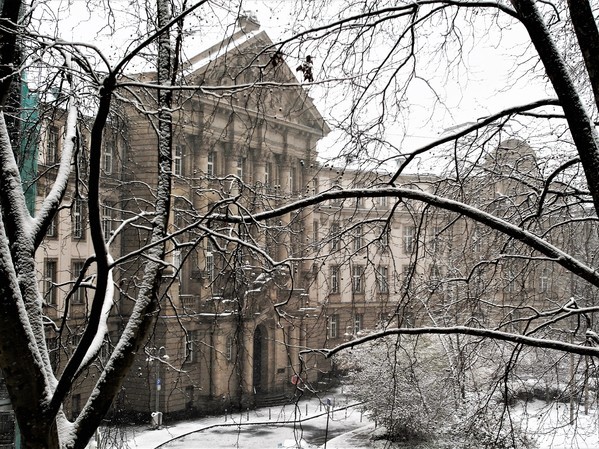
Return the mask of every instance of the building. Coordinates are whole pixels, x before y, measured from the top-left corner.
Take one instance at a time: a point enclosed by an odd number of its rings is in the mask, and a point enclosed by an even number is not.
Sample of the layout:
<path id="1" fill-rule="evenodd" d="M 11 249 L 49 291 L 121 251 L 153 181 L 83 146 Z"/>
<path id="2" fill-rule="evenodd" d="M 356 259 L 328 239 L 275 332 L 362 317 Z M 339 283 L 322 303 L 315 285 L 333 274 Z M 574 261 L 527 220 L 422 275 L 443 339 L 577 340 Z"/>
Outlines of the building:
<path id="1" fill-rule="evenodd" d="M 154 330 L 115 403 L 115 409 L 147 418 L 151 411 L 179 415 L 243 408 L 288 397 L 306 385 L 312 388 L 331 371 L 330 360 L 301 351 L 312 348 L 328 348 L 384 327 L 432 325 L 491 325 L 503 329 L 520 328 L 523 306 L 542 305 L 584 288 L 571 281 L 552 283 L 554 265 L 535 260 L 520 265 L 500 263 L 519 245 L 455 213 L 434 211 L 424 204 L 389 198 L 332 200 L 275 218 L 233 223 L 227 216 L 260 214 L 312 194 L 387 184 L 388 174 L 372 170 L 332 169 L 319 165 L 316 144 L 330 131 L 305 88 L 298 86 L 294 72 L 253 17 L 244 16 L 234 34 L 190 59 L 185 67 L 187 84 L 219 87 L 212 90 L 181 91 L 176 98 L 174 122 L 172 214 L 159 313 Z M 104 139 L 102 198 L 104 234 L 115 256 L 138 251 L 147 241 L 157 169 L 156 143 L 155 118 L 123 100 Z M 85 324 L 88 288 L 93 285 L 93 272 L 86 273 L 77 289 L 74 283 L 92 252 L 85 220 L 85 183 L 73 180 L 69 196 L 43 246 L 38 259 L 47 315 L 56 324 L 48 330 L 59 370 L 63 352 L 78 341 L 79 327 Z M 523 212 L 523 173 L 534 179 L 534 152 L 520 141 L 508 141 L 488 157 L 470 179 L 466 191 L 494 213 L 509 219 Z M 115 308 L 105 346 L 108 353 L 131 312 L 144 260 L 133 257 L 115 273 Z M 40 167 L 48 177 L 55 171 L 63 118 L 59 115 L 41 124 Z M 407 188 L 458 197 L 463 193 L 445 179 L 429 175 L 401 175 L 396 184 Z M 66 406 L 71 415 L 77 415 L 105 354 L 81 378 L 79 388 Z M 134 93 L 153 111 L 153 92 L 140 89 Z M 572 247 L 578 244 L 569 232 L 554 238 Z M 44 174 L 37 182 L 38 195 L 45 192 Z M 155 76 L 148 72 L 138 78 L 151 84 Z M 581 244 L 579 252 L 594 258 L 594 252 Z M 126 221 L 128 225 L 122 234 L 113 232 Z"/>

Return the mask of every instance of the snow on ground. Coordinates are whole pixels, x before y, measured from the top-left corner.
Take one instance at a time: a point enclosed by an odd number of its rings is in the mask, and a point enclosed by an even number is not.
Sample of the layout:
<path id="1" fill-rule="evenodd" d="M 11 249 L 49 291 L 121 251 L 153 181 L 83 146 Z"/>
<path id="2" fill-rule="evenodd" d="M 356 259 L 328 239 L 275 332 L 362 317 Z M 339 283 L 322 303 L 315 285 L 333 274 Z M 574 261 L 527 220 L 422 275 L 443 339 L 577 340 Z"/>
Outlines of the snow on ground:
<path id="1" fill-rule="evenodd" d="M 370 437 L 375 430 L 374 425 L 363 412 L 360 406 L 341 394 L 329 396 L 335 405 L 329 415 L 326 410 L 327 397 L 301 400 L 297 404 L 246 411 L 232 415 L 206 418 L 175 423 L 166 423 L 160 430 L 152 430 L 149 425 L 131 429 L 128 441 L 129 449 L 188 449 L 218 449 L 222 448 L 261 449 L 276 448 L 285 441 L 302 439 L 311 444 L 309 448 L 323 447 L 326 439 L 326 449 L 376 449 L 382 442 L 371 442 Z M 530 432 L 535 435 L 541 449 L 594 449 L 599 447 L 599 416 L 597 409 L 590 409 L 586 415 L 583 407 L 576 410 L 578 416 L 574 425 L 570 425 L 570 404 L 556 403 L 549 410 L 543 401 L 533 401 L 524 406 L 518 406 L 510 409 L 513 417 L 521 417 Z"/>
<path id="2" fill-rule="evenodd" d="M 171 424 L 167 423 L 159 430 L 152 430 L 149 425 L 132 429 L 127 442 L 131 449 L 153 449 L 160 448 L 169 449 L 194 447 L 194 449 L 247 448 L 264 449 L 275 448 L 287 440 L 298 440 L 302 439 L 311 444 L 310 448 L 315 448 L 327 442 L 327 449 L 337 449 L 332 443 L 333 438 L 359 428 L 365 428 L 370 422 L 358 404 L 352 403 L 342 393 L 321 398 L 314 397 L 309 399 L 301 400 L 296 404 L 245 411 L 231 415 L 198 419 L 193 421 L 185 421 Z M 367 449 L 371 446 L 346 445 L 351 438 L 349 434 L 343 439 L 339 440 L 342 447 L 360 448 Z M 327 398 L 332 402 L 331 412 L 327 413 Z M 359 435 L 355 439 L 365 439 Z"/>

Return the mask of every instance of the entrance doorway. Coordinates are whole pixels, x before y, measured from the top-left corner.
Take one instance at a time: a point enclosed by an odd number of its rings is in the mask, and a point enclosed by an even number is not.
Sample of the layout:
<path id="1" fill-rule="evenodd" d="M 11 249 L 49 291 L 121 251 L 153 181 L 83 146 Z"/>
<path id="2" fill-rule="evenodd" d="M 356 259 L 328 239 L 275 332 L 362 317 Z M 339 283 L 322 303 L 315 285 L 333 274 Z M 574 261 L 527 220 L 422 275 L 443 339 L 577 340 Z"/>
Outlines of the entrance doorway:
<path id="1" fill-rule="evenodd" d="M 268 368 L 267 364 L 268 358 L 267 331 L 264 326 L 260 325 L 255 329 L 253 341 L 253 388 L 256 393 L 260 393 L 266 391 L 267 383 L 267 378 Z"/>

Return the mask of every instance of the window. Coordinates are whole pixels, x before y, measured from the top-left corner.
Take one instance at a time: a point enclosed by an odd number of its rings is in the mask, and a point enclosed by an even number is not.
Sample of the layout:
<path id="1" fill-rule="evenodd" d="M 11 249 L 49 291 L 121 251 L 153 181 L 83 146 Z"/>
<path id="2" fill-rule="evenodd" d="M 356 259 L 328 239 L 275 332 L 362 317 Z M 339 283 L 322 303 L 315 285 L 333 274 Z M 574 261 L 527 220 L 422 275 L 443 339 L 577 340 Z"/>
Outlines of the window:
<path id="1" fill-rule="evenodd" d="M 382 197 L 377 197 L 376 202 L 378 207 L 382 209 L 387 209 L 388 207 L 388 197 L 384 196 L 380 196 Z"/>
<path id="2" fill-rule="evenodd" d="M 214 260 L 214 253 L 210 250 L 206 252 L 205 257 L 205 267 L 206 279 L 211 282 L 214 280 L 214 271 L 215 267 Z"/>
<path id="3" fill-rule="evenodd" d="M 514 273 L 514 271 L 510 266 L 507 271 L 507 291 L 511 293 L 516 291 L 516 277 Z"/>
<path id="4" fill-rule="evenodd" d="M 230 335 L 226 337 L 225 348 L 225 356 L 227 360 L 227 361 L 231 361 L 233 358 L 233 345 L 234 341 L 232 336 Z"/>
<path id="5" fill-rule="evenodd" d="M 104 148 L 103 157 L 103 169 L 106 175 L 112 174 L 113 170 L 114 143 L 113 141 L 107 141 Z"/>
<path id="6" fill-rule="evenodd" d="M 206 172 L 208 176 L 215 176 L 216 172 L 215 170 L 216 162 L 216 156 L 215 152 L 209 152 L 208 154 L 207 161 L 207 165 Z"/>
<path id="7" fill-rule="evenodd" d="M 313 220 L 313 231 L 312 242 L 315 244 L 319 242 L 319 221 L 317 220 Z"/>
<path id="8" fill-rule="evenodd" d="M 379 243 L 381 247 L 383 250 L 388 249 L 389 245 L 390 228 L 389 227 L 385 225 L 386 226 L 381 226 L 379 230 Z"/>
<path id="9" fill-rule="evenodd" d="M 84 237 L 83 214 L 83 201 L 80 199 L 75 199 L 73 204 L 72 219 L 72 233 L 73 237 L 79 239 Z"/>
<path id="10" fill-rule="evenodd" d="M 183 149 L 181 145 L 176 145 L 175 148 L 173 164 L 173 171 L 174 175 L 178 175 L 179 176 L 183 174 L 182 171 L 182 161 Z"/>
<path id="11" fill-rule="evenodd" d="M 172 254 L 172 264 L 175 271 L 179 271 L 181 267 L 182 259 L 182 255 L 180 250 L 174 250 Z"/>
<path id="12" fill-rule="evenodd" d="M 339 316 L 336 314 L 334 314 L 329 316 L 327 326 L 327 332 L 328 338 L 337 338 L 339 333 Z"/>
<path id="13" fill-rule="evenodd" d="M 547 268 L 543 268 L 541 272 L 539 280 L 539 291 L 543 293 L 544 293 L 548 292 L 549 288 L 549 271 Z"/>
<path id="14" fill-rule="evenodd" d="M 189 330 L 185 338 L 185 362 L 189 363 L 198 361 L 197 360 L 196 348 L 198 339 L 198 334 L 197 330 Z"/>
<path id="15" fill-rule="evenodd" d="M 356 335 L 362 331 L 363 327 L 363 314 L 359 313 L 354 314 L 353 331 L 353 335 Z"/>
<path id="16" fill-rule="evenodd" d="M 379 266 L 377 272 L 377 285 L 379 293 L 389 293 L 389 270 L 387 266 Z"/>
<path id="17" fill-rule="evenodd" d="M 49 126 L 48 131 L 47 140 L 46 163 L 51 164 L 57 163 L 59 160 L 59 131 L 58 127 L 54 126 Z"/>
<path id="18" fill-rule="evenodd" d="M 80 413 L 81 411 L 81 395 L 79 394 L 73 394 L 71 400 L 71 407 L 72 419 L 76 419 Z"/>
<path id="19" fill-rule="evenodd" d="M 243 177 L 245 165 L 245 160 L 244 158 L 240 156 L 237 160 L 237 175 L 240 180 L 243 180 Z"/>
<path id="20" fill-rule="evenodd" d="M 353 250 L 356 252 L 361 250 L 363 245 L 363 229 L 361 225 L 357 225 L 354 229 Z"/>
<path id="21" fill-rule="evenodd" d="M 49 225 L 46 235 L 46 237 L 51 238 L 56 238 L 58 235 L 58 211 L 55 216 L 52 219 Z"/>
<path id="22" fill-rule="evenodd" d="M 102 224 L 104 239 L 107 243 L 110 238 L 112 234 L 112 222 L 111 209 L 106 206 L 102 206 Z"/>
<path id="23" fill-rule="evenodd" d="M 291 167 L 289 171 L 289 192 L 295 192 L 296 173 L 296 169 L 295 167 Z"/>
<path id="24" fill-rule="evenodd" d="M 353 293 L 364 293 L 364 267 L 361 265 L 354 265 L 352 268 L 352 289 Z"/>
<path id="25" fill-rule="evenodd" d="M 57 305 L 57 300 L 56 290 L 54 287 L 57 281 L 57 260 L 53 259 L 45 259 L 44 264 L 43 287 L 43 293 L 46 304 L 51 305 Z"/>
<path id="26" fill-rule="evenodd" d="M 340 230 L 340 226 L 338 222 L 333 222 L 330 227 L 331 251 L 336 251 L 340 250 L 340 235 L 339 237 Z"/>
<path id="27" fill-rule="evenodd" d="M 415 228 L 412 226 L 404 226 L 403 231 L 403 237 L 404 251 L 406 254 L 410 254 L 413 252 L 414 248 L 414 240 Z"/>
<path id="28" fill-rule="evenodd" d="M 340 271 L 339 266 L 332 266 L 330 269 L 330 292 L 333 293 L 339 293 L 340 289 Z"/>
<path id="29" fill-rule="evenodd" d="M 271 162 L 267 162 L 265 165 L 264 179 L 264 183 L 265 185 L 269 185 L 271 180 L 272 167 L 272 163 Z"/>
<path id="30" fill-rule="evenodd" d="M 363 208 L 364 206 L 364 198 L 360 197 L 356 197 L 355 200 L 356 209 L 357 208 Z M 355 184 L 355 189 L 362 189 L 365 187 L 361 184 L 357 184 L 356 186 Z"/>
<path id="31" fill-rule="evenodd" d="M 73 293 L 71 299 L 72 303 L 77 304 L 83 304 L 85 297 L 85 287 L 79 286 Z M 76 281 L 79 277 L 84 267 L 84 261 L 72 261 L 72 273 L 73 281 Z"/>
<path id="32" fill-rule="evenodd" d="M 312 179 L 312 193 L 315 194 L 319 193 L 319 186 L 318 177 L 317 179 L 316 177 Z"/>

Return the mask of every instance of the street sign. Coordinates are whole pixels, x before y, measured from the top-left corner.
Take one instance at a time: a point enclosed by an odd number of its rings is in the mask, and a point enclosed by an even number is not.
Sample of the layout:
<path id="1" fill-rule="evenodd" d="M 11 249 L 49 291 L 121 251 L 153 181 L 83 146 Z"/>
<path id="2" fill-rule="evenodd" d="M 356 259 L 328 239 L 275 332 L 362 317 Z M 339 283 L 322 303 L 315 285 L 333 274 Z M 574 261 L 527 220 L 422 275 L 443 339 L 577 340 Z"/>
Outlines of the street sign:
<path id="1" fill-rule="evenodd" d="M 158 378 L 156 380 L 156 390 L 159 391 L 161 390 L 161 380 L 162 379 Z"/>

